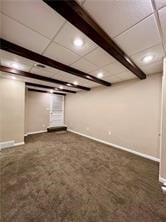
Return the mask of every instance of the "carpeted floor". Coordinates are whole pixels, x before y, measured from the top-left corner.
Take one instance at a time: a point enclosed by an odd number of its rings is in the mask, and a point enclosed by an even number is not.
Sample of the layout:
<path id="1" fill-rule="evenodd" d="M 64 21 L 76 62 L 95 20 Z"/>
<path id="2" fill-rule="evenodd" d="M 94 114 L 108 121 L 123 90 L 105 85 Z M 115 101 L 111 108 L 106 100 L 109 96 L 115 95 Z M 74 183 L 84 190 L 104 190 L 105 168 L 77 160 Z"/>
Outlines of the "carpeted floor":
<path id="1" fill-rule="evenodd" d="M 26 145 L 20 146 L 14 148 L 6 149 L 1 152 L 1 221 L 4 222 L 166 222 L 166 195 L 162 194 L 158 181 L 158 164 L 154 162 L 108 146 L 71 133 L 46 133 L 26 137 Z"/>

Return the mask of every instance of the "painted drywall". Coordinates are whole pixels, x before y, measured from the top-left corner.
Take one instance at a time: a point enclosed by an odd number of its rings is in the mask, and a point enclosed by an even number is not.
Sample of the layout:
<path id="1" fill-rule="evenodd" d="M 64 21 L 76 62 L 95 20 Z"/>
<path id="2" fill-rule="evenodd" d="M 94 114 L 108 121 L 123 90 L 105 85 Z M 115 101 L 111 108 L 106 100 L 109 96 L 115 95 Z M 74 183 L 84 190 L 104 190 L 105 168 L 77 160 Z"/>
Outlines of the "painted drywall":
<path id="1" fill-rule="evenodd" d="M 165 57 L 164 62 L 163 76 L 162 81 L 162 98 L 161 113 L 161 149 L 160 147 L 161 151 L 160 171 L 160 177 L 165 179 L 166 182 L 166 59 Z"/>
<path id="2" fill-rule="evenodd" d="M 156 74 L 151 76 L 148 76 L 146 80 L 136 80 L 128 81 L 113 85 L 112 87 L 100 87 L 93 89 L 89 92 L 81 92 L 74 95 L 67 95 L 65 106 L 65 117 L 68 128 L 77 132 L 111 143 L 128 148 L 135 151 L 157 158 L 159 158 L 160 149 L 159 146 L 160 118 L 161 88 L 161 74 Z"/>
<path id="3" fill-rule="evenodd" d="M 16 80 L 8 79 L 0 77 L 0 143 L 9 141 L 13 141 L 16 143 L 20 143 L 24 141 L 24 117 L 25 97 L 25 83 Z"/>
<path id="4" fill-rule="evenodd" d="M 46 93 L 36 92 L 26 90 L 25 109 L 25 134 L 41 131 L 45 131 L 49 125 L 49 119 L 50 101 L 50 94 Z"/>

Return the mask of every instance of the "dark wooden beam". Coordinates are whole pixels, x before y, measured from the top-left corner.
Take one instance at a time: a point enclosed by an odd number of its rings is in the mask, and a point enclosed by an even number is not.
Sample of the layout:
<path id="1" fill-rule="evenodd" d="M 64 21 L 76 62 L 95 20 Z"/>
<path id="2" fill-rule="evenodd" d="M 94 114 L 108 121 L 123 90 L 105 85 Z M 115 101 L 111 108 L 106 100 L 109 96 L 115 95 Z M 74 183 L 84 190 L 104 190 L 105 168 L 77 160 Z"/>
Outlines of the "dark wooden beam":
<path id="1" fill-rule="evenodd" d="M 27 49 L 15 44 L 8 41 L 4 39 L 0 38 L 0 48 L 4 50 L 18 55 L 26 58 L 48 66 L 50 66 L 57 69 L 82 78 L 107 86 L 111 86 L 111 83 L 105 81 L 93 76 L 89 74 L 74 68 L 59 62 L 37 53 Z"/>
<path id="2" fill-rule="evenodd" d="M 41 90 L 28 88 L 28 91 L 31 91 L 45 93 L 49 93 L 49 92 L 45 90 Z M 55 93 L 51 93 L 54 94 L 61 95 L 65 96 L 67 94 L 59 93 L 53 92 Z"/>
<path id="3" fill-rule="evenodd" d="M 23 77 L 30 78 L 34 79 L 48 82 L 57 84 L 64 85 L 68 87 L 73 87 L 75 88 L 89 91 L 90 89 L 90 88 L 78 85 L 77 86 L 72 83 L 66 82 L 59 80 L 43 76 L 38 75 L 36 74 L 23 71 L 15 69 L 0 65 L 0 70 L 4 72 L 11 73 L 15 75 L 17 75 Z"/>
<path id="4" fill-rule="evenodd" d="M 42 0 L 66 19 L 72 24 L 85 34 L 98 45 L 116 59 L 128 69 L 141 79 L 145 79 L 146 77 L 145 73 L 130 59 L 127 55 L 109 36 L 90 16 L 75 0 Z M 94 6 L 95 8 L 95 4 L 94 2 Z"/>
<path id="5" fill-rule="evenodd" d="M 57 87 L 54 87 L 46 85 L 33 83 L 27 82 L 24 83 L 28 86 L 30 86 L 37 87 L 50 89 L 55 90 L 62 92 L 72 93 L 76 93 L 76 91 L 69 90 L 65 89 L 61 89 Z"/>

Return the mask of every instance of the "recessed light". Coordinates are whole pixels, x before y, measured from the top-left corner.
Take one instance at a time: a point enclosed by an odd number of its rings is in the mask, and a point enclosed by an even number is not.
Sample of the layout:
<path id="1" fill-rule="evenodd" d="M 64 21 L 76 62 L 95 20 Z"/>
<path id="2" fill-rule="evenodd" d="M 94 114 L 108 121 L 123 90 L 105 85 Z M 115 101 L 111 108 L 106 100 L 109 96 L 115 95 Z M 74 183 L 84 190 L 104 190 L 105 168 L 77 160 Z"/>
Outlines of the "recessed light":
<path id="1" fill-rule="evenodd" d="M 100 79 L 104 77 L 102 76 L 104 76 L 102 72 L 99 72 L 97 75 L 97 77 Z"/>
<path id="2" fill-rule="evenodd" d="M 68 86 L 71 86 L 71 84 L 69 83 L 65 84 Z"/>
<path id="3" fill-rule="evenodd" d="M 14 80 L 16 80 L 16 77 L 14 76 L 10 77 Z"/>
<path id="4" fill-rule="evenodd" d="M 144 57 L 143 60 L 144 63 L 150 63 L 148 62 L 152 61 L 153 57 L 152 55 L 148 55 Z"/>
<path id="5" fill-rule="evenodd" d="M 86 78 L 91 79 L 92 79 L 92 77 L 87 75 Z"/>
<path id="6" fill-rule="evenodd" d="M 59 86 L 60 89 L 63 89 L 63 86 Z"/>
<path id="7" fill-rule="evenodd" d="M 78 81 L 74 81 L 73 83 L 74 85 L 78 85 Z"/>
<path id="8" fill-rule="evenodd" d="M 35 64 L 36 67 L 43 68 L 47 68 L 42 64 Z"/>
<path id="9" fill-rule="evenodd" d="M 74 43 L 75 46 L 79 48 L 83 46 L 83 40 L 80 38 L 75 38 L 73 43 Z"/>
<path id="10" fill-rule="evenodd" d="M 12 68 L 18 69 L 19 68 L 19 64 L 17 63 L 12 63 Z"/>
<path id="11" fill-rule="evenodd" d="M 50 93 L 53 94 L 54 90 L 50 89 L 52 90 L 49 90 Z"/>

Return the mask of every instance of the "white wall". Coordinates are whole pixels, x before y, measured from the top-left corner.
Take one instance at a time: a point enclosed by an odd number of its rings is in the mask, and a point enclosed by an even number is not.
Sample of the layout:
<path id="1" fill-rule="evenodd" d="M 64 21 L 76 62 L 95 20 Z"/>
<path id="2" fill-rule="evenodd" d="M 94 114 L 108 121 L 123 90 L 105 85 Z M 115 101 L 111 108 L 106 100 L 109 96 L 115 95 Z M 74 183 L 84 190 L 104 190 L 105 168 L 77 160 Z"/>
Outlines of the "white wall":
<path id="1" fill-rule="evenodd" d="M 108 142 L 128 148 L 132 150 L 158 158 L 160 153 L 159 146 L 160 116 L 161 86 L 161 74 L 157 74 L 152 76 L 148 76 L 146 80 L 136 80 L 128 81 L 109 87 L 99 87 L 94 89 L 89 92 L 81 92 L 74 95 L 66 95 L 65 114 L 66 123 L 70 129 L 96 138 Z M 110 130 L 111 135 L 108 134 Z"/>
<path id="2" fill-rule="evenodd" d="M 24 141 L 24 116 L 25 96 L 25 83 L 15 80 L 3 78 L 0 77 L 0 143 L 2 143 L 10 141 L 14 141 L 15 143 L 19 143 Z"/>
<path id="3" fill-rule="evenodd" d="M 164 69 L 162 83 L 162 108 L 161 113 L 162 111 L 161 122 L 161 154 L 160 171 L 160 177 L 165 179 L 165 183 L 166 181 L 166 57 L 164 60 Z"/>

